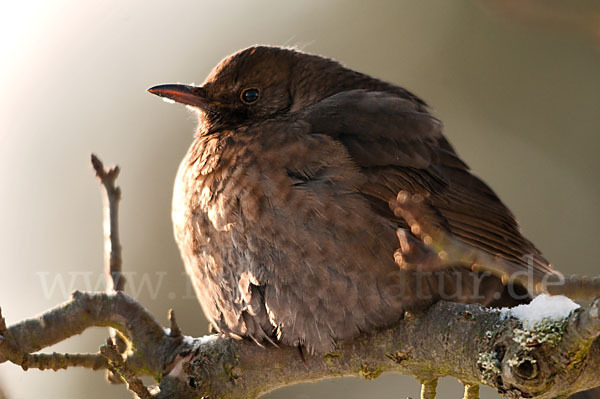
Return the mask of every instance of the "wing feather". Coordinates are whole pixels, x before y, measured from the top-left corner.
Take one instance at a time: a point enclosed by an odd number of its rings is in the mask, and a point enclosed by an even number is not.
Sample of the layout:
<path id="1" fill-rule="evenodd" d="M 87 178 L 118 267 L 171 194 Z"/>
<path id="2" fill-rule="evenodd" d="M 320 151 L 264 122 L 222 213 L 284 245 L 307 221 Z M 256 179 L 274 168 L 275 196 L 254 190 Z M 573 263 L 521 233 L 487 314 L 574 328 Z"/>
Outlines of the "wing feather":
<path id="1" fill-rule="evenodd" d="M 394 93 L 354 90 L 334 95 L 306 109 L 302 118 L 310 123 L 312 133 L 329 135 L 343 143 L 352 158 L 361 169 L 366 179 L 359 189 L 377 212 L 402 227 L 406 226 L 405 222 L 393 214 L 387 205 L 401 191 L 425 194 L 437 218 L 436 223 L 447 230 L 462 242 L 513 263 L 508 267 L 512 272 L 525 268 L 532 259 L 535 272 L 552 273 L 550 265 L 537 248 L 521 234 L 517 221 L 510 211 L 486 184 L 470 172 L 469 168 L 458 156 L 443 134 L 442 124 L 418 103 Z"/>

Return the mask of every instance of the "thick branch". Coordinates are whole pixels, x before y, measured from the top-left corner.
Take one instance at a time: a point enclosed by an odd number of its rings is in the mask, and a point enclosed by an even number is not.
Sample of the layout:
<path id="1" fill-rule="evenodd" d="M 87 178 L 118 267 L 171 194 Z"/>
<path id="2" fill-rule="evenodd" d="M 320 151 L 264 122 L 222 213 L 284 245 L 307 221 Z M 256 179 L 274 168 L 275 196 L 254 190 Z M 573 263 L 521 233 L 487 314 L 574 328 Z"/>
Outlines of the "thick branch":
<path id="1" fill-rule="evenodd" d="M 160 392 L 152 395 L 157 398 L 178 397 L 251 398 L 280 387 L 306 381 L 350 375 L 373 379 L 385 372 L 396 372 L 414 376 L 425 383 L 440 377 L 452 375 L 471 387 L 484 382 L 509 397 L 528 397 L 553 398 L 600 385 L 600 345 L 595 339 L 600 332 L 599 301 L 584 309 L 578 309 L 565 319 L 543 324 L 541 328 L 527 330 L 518 319 L 506 317 L 503 313 L 478 306 L 441 302 L 422 314 L 408 316 L 390 328 L 359 337 L 351 342 L 340 342 L 336 351 L 323 355 L 307 356 L 305 364 L 300 358 L 296 348 L 270 346 L 262 348 L 251 342 L 216 336 L 191 339 L 179 335 L 171 336 L 137 302 L 123 294 L 99 294 L 75 293 L 71 301 L 35 319 L 27 320 L 10 327 L 4 332 L 0 355 L 14 363 L 21 364 L 25 355 L 55 343 L 92 326 L 112 326 L 132 340 L 135 354 L 124 363 L 118 363 L 118 370 L 125 370 L 131 375 L 150 374 L 160 379 Z"/>
<path id="2" fill-rule="evenodd" d="M 8 360 L 25 368 L 31 367 L 56 369 L 70 367 L 107 368 L 128 383 L 130 389 L 143 398 L 190 398 L 201 397 L 222 398 L 252 398 L 282 386 L 325 378 L 350 375 L 373 379 L 385 372 L 397 372 L 413 376 L 422 382 L 422 398 L 433 398 L 438 377 L 454 376 L 465 384 L 465 398 L 477 398 L 479 383 L 490 385 L 508 397 L 531 397 L 546 398 L 561 397 L 600 385 L 600 345 L 596 339 L 600 334 L 600 301 L 595 301 L 585 309 L 578 309 L 566 318 L 552 321 L 547 320 L 533 327 L 525 326 L 520 320 L 508 318 L 505 313 L 472 305 L 440 302 L 420 315 L 409 315 L 390 328 L 363 335 L 350 342 L 339 342 L 336 351 L 322 355 L 309 356 L 303 361 L 295 348 L 270 346 L 263 348 L 252 342 L 216 336 L 193 339 L 182 336 L 174 315 L 170 312 L 171 328 L 164 330 L 141 305 L 123 293 L 111 291 L 107 293 L 74 293 L 70 301 L 35 318 L 7 327 L 0 313 L 0 363 Z M 426 207 L 421 206 L 424 199 L 401 194 L 391 207 L 409 222 L 414 233 L 446 263 L 462 263 L 473 268 L 481 268 L 506 278 L 513 266 L 461 244 L 443 232 L 428 225 Z M 118 167 L 106 171 L 97 157 L 91 157 L 95 170 L 105 190 L 105 228 L 106 269 L 110 285 L 117 291 L 123 288 L 120 246 L 118 238 L 117 214 L 120 191 L 115 185 Z M 97 354 L 32 354 L 79 333 L 92 326 L 112 327 L 129 339 L 132 351 L 125 359 L 110 342 Z M 573 279 L 562 285 L 586 297 L 597 292 L 600 282 L 588 279 Z M 161 382 L 158 390 L 148 390 L 139 379 L 140 375 L 150 375 Z M 399 234 L 402 253 L 398 253 L 399 267 L 407 266 L 403 256 L 410 255 L 411 247 Z"/>
<path id="3" fill-rule="evenodd" d="M 246 341 L 215 340 L 210 348 L 203 345 L 188 359 L 181 359 L 182 365 L 170 374 L 195 387 L 198 395 L 228 398 L 253 397 L 276 388 L 294 383 L 338 376 L 351 375 L 372 379 L 384 372 L 396 372 L 414 376 L 424 382 L 434 381 L 437 377 L 454 376 L 470 386 L 484 382 L 509 397 L 529 397 L 552 398 L 599 385 L 600 349 L 598 342 L 591 346 L 590 354 L 582 355 L 593 341 L 593 335 L 572 332 L 583 351 L 576 355 L 571 344 L 566 347 L 548 340 L 541 344 L 529 343 L 527 347 L 514 340 L 523 327 L 517 319 L 507 319 L 499 312 L 477 306 L 440 302 L 423 314 L 406 318 L 392 328 L 360 337 L 352 342 L 341 343 L 336 351 L 323 356 L 309 356 L 304 365 L 293 348 L 260 348 Z M 568 320 L 568 325 L 574 325 L 590 317 L 597 319 L 597 308 L 593 305 L 589 310 L 575 312 Z M 570 333 L 568 327 L 565 331 L 565 342 L 569 341 Z M 269 373 L 264 372 L 265 364 L 269 364 Z M 543 336 L 543 330 L 531 334 Z M 528 375 L 530 364 L 533 370 Z M 433 384 L 424 385 L 433 389 Z"/>

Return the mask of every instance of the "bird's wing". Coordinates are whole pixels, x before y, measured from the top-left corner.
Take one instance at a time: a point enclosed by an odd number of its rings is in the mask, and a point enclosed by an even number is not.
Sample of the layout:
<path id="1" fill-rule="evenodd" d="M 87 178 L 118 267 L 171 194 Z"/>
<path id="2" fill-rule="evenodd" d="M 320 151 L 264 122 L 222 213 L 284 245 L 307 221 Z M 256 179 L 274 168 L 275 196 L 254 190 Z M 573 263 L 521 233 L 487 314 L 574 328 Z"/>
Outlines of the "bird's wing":
<path id="1" fill-rule="evenodd" d="M 508 261 L 502 272 L 508 274 L 524 270 L 529 264 L 537 275 L 554 272 L 537 248 L 522 235 L 515 217 L 487 185 L 471 173 L 468 167 L 457 155 L 442 133 L 442 124 L 419 104 L 391 93 L 354 90 L 333 95 L 306 109 L 302 118 L 310 123 L 312 133 L 330 135 L 342 143 L 366 177 L 366 181 L 359 189 L 376 211 L 405 228 L 407 223 L 391 212 L 388 205 L 400 191 L 426 195 L 429 212 L 434 215 L 436 224 L 445 229 L 462 242 Z"/>

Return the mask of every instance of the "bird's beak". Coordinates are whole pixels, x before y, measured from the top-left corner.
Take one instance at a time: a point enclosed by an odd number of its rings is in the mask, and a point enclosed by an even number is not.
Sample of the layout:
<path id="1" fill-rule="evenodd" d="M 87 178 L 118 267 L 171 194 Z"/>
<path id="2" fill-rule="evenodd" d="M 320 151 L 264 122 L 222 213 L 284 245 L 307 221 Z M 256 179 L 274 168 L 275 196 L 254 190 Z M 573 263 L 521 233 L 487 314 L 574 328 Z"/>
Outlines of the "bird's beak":
<path id="1" fill-rule="evenodd" d="M 165 99 L 177 102 L 183 104 L 193 106 L 200 108 L 207 108 L 214 104 L 207 96 L 204 88 L 179 84 L 166 84 L 154 86 L 148 89 L 148 92 L 164 98 Z"/>

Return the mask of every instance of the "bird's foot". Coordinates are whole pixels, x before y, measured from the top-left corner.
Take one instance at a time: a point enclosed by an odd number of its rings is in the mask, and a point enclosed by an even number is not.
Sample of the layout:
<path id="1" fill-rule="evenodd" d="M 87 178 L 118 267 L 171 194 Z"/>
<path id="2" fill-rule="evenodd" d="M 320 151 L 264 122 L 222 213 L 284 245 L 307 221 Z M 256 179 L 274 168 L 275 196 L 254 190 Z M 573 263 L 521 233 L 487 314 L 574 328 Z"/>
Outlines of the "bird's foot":
<path id="1" fill-rule="evenodd" d="M 400 228 L 396 231 L 400 246 L 394 253 L 394 259 L 397 265 L 403 270 L 420 271 L 433 271 L 442 269 L 447 266 L 445 261 L 441 258 L 439 253 L 422 241 L 417 238 L 409 231 L 405 229 Z"/>

